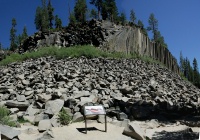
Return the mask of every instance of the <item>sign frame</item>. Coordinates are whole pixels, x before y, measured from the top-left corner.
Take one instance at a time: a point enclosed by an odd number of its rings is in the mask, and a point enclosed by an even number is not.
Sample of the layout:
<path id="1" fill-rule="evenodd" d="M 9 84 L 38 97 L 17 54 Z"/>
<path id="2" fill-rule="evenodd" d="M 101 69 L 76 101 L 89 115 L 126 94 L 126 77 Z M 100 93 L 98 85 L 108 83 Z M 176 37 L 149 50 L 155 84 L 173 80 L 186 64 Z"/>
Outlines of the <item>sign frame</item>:
<path id="1" fill-rule="evenodd" d="M 85 131 L 87 135 L 87 116 L 94 115 L 104 115 L 105 117 L 105 132 L 107 132 L 107 119 L 106 112 L 103 106 L 102 105 L 99 105 L 95 106 L 84 106 L 84 113 L 85 127 Z"/>

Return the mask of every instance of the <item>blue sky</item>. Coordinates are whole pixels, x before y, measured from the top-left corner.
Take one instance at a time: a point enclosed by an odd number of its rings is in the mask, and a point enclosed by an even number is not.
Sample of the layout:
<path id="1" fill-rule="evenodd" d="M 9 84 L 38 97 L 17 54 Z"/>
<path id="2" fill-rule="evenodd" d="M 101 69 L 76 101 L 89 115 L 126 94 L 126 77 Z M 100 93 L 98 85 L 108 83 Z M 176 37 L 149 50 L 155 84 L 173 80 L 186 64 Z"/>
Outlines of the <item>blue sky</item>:
<path id="1" fill-rule="evenodd" d="M 199 56 L 200 48 L 200 10 L 199 6 L 200 4 L 200 0 L 116 0 L 119 12 L 125 12 L 128 19 L 129 19 L 130 11 L 132 9 L 134 10 L 138 19 L 142 20 L 146 28 L 148 25 L 148 20 L 150 13 L 154 13 L 154 14 L 158 21 L 158 28 L 161 33 L 164 37 L 169 49 L 174 56 L 179 60 L 180 51 L 182 51 L 184 57 L 188 57 L 191 63 L 195 56 L 200 66 L 200 54 Z M 28 30 L 28 34 L 31 35 L 36 31 L 34 23 L 35 11 L 37 6 L 41 5 L 41 0 L 0 0 L 0 41 L 4 47 L 8 47 L 10 44 L 9 38 L 9 34 L 11 26 L 11 21 L 13 17 L 17 19 L 17 34 L 22 33 L 23 26 L 26 26 Z M 75 0 L 51 0 L 52 4 L 55 9 L 54 14 L 58 14 L 62 20 L 65 27 L 68 23 L 68 2 L 70 2 L 71 11 L 73 9 Z M 92 6 L 88 4 L 88 8 L 91 8 Z M 149 33 L 150 37 L 152 35 Z M 89 2 L 89 0 L 86 1 Z"/>

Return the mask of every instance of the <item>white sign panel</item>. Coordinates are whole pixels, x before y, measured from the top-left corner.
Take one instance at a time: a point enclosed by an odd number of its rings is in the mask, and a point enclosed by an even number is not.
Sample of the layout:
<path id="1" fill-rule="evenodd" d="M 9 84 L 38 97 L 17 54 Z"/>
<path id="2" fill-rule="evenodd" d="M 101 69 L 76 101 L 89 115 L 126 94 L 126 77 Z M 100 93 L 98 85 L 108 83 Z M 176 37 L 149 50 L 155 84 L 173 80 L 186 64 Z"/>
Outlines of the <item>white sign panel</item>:
<path id="1" fill-rule="evenodd" d="M 105 115 L 106 113 L 103 107 L 104 106 L 85 106 L 85 107 L 84 111 L 85 115 Z"/>

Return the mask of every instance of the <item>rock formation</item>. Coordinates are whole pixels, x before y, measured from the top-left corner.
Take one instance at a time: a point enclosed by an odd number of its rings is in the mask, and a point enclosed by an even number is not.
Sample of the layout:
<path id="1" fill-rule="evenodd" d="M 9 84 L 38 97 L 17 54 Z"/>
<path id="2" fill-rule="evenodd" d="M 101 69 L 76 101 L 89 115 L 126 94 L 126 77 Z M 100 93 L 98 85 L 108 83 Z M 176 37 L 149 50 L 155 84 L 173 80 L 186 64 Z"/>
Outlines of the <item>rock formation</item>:
<path id="1" fill-rule="evenodd" d="M 22 63 L 14 63 L 2 68 L 0 71 L 0 96 L 1 102 L 10 108 L 17 108 L 19 112 L 25 112 L 24 116 L 32 116 L 40 114 L 47 114 L 48 118 L 50 118 L 61 110 L 62 107 L 68 107 L 71 111 L 71 113 L 81 112 L 81 108 L 84 104 L 89 102 L 95 104 L 103 104 L 109 115 L 116 116 L 120 121 L 127 118 L 132 119 L 143 119 L 158 118 L 159 116 L 163 116 L 167 118 L 171 118 L 175 117 L 179 118 L 183 115 L 195 115 L 199 114 L 200 105 L 199 101 L 200 95 L 200 90 L 198 89 L 188 82 L 184 81 L 177 75 L 165 68 L 163 68 L 158 65 L 150 64 L 143 62 L 140 60 L 122 59 L 122 60 L 98 58 L 92 59 L 88 59 L 84 57 L 78 58 L 59 60 L 50 57 L 33 60 L 28 60 Z"/>
<path id="2" fill-rule="evenodd" d="M 58 112 L 63 108 L 72 116 L 74 121 L 79 121 L 83 120 L 83 114 L 82 107 L 85 105 L 93 105 L 102 104 L 106 109 L 108 116 L 116 118 L 121 121 L 129 119 L 134 120 L 154 119 L 163 120 L 169 120 L 182 119 L 186 116 L 192 117 L 200 114 L 200 90 L 188 82 L 183 80 L 176 74 L 171 71 L 156 64 L 151 64 L 135 59 L 110 59 L 100 58 L 88 59 L 84 57 L 78 58 L 68 58 L 61 60 L 57 60 L 52 57 L 45 57 L 34 60 L 32 59 L 19 63 L 13 63 L 3 67 L 0 70 L 0 102 L 9 108 L 12 115 L 17 117 L 15 118 L 23 118 L 38 126 L 38 130 L 43 132 L 53 127 L 60 126 L 58 119 Z M 199 124 L 199 120 L 194 122 L 195 125 Z"/>
<path id="3" fill-rule="evenodd" d="M 143 34 L 140 28 L 133 26 L 134 27 L 126 26 L 116 25 L 108 21 L 100 21 L 93 20 L 80 24 L 69 24 L 69 26 L 57 32 L 50 31 L 48 32 L 38 32 L 31 36 L 27 38 L 24 42 L 19 48 L 18 52 L 21 53 L 37 49 L 38 47 L 45 46 L 54 45 L 60 47 L 67 47 L 75 45 L 87 45 L 87 44 L 96 46 L 100 46 L 103 50 L 121 52 L 128 54 L 137 54 L 141 56 L 147 56 L 159 61 L 166 65 L 168 68 L 177 73 L 179 73 L 179 68 L 176 59 L 172 55 L 167 48 L 162 47 L 158 44 L 151 42 L 149 38 Z"/>

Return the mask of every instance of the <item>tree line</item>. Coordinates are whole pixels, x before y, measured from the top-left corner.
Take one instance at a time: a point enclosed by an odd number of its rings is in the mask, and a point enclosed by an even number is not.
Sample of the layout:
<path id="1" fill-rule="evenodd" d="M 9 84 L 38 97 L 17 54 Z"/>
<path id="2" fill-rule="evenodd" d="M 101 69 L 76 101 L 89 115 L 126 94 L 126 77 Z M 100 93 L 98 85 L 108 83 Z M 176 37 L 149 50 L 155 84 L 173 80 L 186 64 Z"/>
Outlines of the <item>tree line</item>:
<path id="1" fill-rule="evenodd" d="M 158 21 L 155 17 L 153 13 L 151 13 L 148 20 L 149 26 L 145 28 L 143 23 L 141 20 L 137 20 L 136 14 L 135 13 L 133 9 L 130 12 L 130 21 L 127 21 L 126 14 L 123 12 L 119 13 L 118 10 L 115 0 L 90 0 L 90 4 L 95 6 L 94 7 L 96 8 L 90 9 L 89 9 L 87 5 L 86 0 L 75 0 L 75 5 L 74 7 L 71 11 L 69 5 L 69 23 L 75 23 L 84 22 L 88 19 L 94 18 L 95 19 L 101 20 L 101 19 L 105 20 L 109 20 L 117 24 L 127 25 L 140 27 L 142 32 L 147 36 L 148 36 L 147 31 L 151 31 L 153 35 L 152 41 L 153 41 L 159 44 L 164 47 L 168 47 L 164 40 L 164 37 L 163 37 L 158 29 Z M 35 24 L 36 30 L 43 31 L 43 32 L 48 31 L 54 29 L 54 28 L 58 30 L 62 28 L 62 21 L 59 17 L 58 15 L 54 15 L 54 9 L 52 5 L 51 0 L 41 0 L 41 5 L 36 8 L 34 23 Z M 10 31 L 10 50 L 13 51 L 28 37 L 27 30 L 26 26 L 24 26 L 23 33 L 18 35 L 16 35 L 17 31 L 16 27 L 17 23 L 16 19 L 14 17 L 12 20 L 12 25 Z M 0 46 L 1 48 L 1 43 Z"/>
<path id="2" fill-rule="evenodd" d="M 189 81 L 199 88 L 200 88 L 200 75 L 198 67 L 198 63 L 196 58 L 194 58 L 192 64 L 191 64 L 189 59 L 186 57 L 185 59 L 183 56 L 181 51 L 180 56 L 180 65 L 179 63 L 180 67 L 181 75 L 185 77 Z"/>

